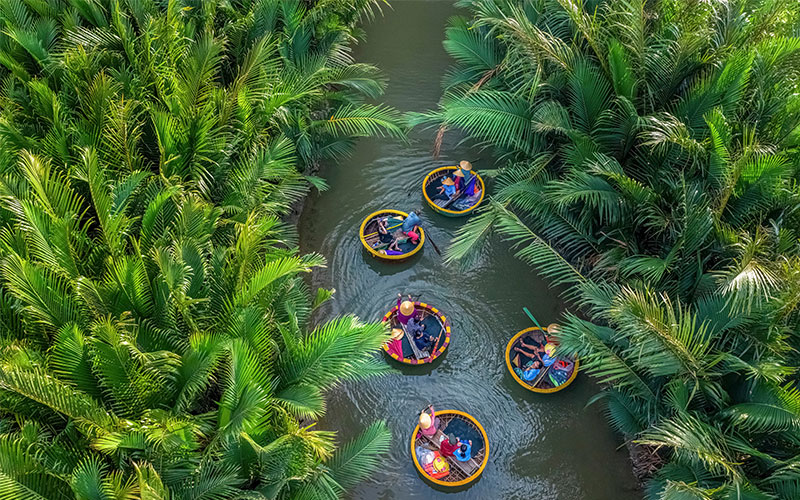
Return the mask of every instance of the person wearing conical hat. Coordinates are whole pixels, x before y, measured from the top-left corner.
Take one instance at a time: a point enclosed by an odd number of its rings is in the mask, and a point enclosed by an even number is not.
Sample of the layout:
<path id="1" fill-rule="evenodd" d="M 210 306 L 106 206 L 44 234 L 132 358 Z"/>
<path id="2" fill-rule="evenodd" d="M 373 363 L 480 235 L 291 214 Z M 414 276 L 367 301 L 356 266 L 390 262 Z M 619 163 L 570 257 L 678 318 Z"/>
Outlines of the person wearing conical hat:
<path id="1" fill-rule="evenodd" d="M 441 184 L 437 189 L 438 191 L 436 195 L 434 195 L 433 200 L 439 200 L 448 201 L 456 195 L 456 189 L 454 180 L 449 177 L 445 176 Z"/>
<path id="2" fill-rule="evenodd" d="M 393 328 L 391 331 L 391 337 L 387 344 L 387 351 L 390 355 L 395 354 L 400 358 L 404 358 L 402 347 L 402 340 L 404 336 L 403 330 L 399 328 Z"/>
<path id="3" fill-rule="evenodd" d="M 453 178 L 454 184 L 456 191 L 460 191 L 464 185 L 465 179 L 465 174 L 460 169 L 456 169 L 453 174 Z"/>
<path id="4" fill-rule="evenodd" d="M 462 172 L 465 181 L 468 182 L 472 177 L 474 173 L 472 164 L 469 161 L 463 160 L 459 162 L 459 167 L 458 171 Z"/>
<path id="5" fill-rule="evenodd" d="M 397 302 L 398 310 L 397 319 L 401 324 L 406 325 L 411 318 L 414 317 L 415 313 L 414 303 L 410 294 L 407 300 L 402 300 L 402 294 L 398 293 L 398 297 Z"/>
<path id="6" fill-rule="evenodd" d="M 433 405 L 430 405 L 420 413 L 419 422 L 420 433 L 427 436 L 431 436 L 435 435 L 439 426 L 440 422 L 439 418 L 435 416 L 435 411 Z"/>
<path id="7" fill-rule="evenodd" d="M 467 185 L 467 193 L 453 204 L 453 208 L 456 210 L 465 210 L 477 204 L 481 198 L 482 191 L 476 177 L 473 183 Z"/>
<path id="8" fill-rule="evenodd" d="M 472 165 L 469 161 L 463 160 L 459 164 L 458 172 L 460 172 L 463 176 L 466 195 L 471 197 L 475 195 L 476 187 L 479 192 L 480 191 L 480 187 L 477 181 L 477 176 L 476 176 Z"/>

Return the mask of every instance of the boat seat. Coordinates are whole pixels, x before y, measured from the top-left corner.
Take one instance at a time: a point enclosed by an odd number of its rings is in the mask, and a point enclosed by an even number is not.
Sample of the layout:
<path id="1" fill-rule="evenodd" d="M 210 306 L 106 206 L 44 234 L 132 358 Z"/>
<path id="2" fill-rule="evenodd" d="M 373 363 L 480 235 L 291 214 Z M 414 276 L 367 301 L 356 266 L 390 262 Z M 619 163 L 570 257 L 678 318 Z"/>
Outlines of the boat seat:
<path id="1" fill-rule="evenodd" d="M 419 349 L 416 345 L 412 337 L 411 333 L 407 330 L 406 325 L 400 324 L 415 356 L 419 360 L 429 357 L 428 353 Z"/>
<path id="2" fill-rule="evenodd" d="M 480 464 L 475 459 L 471 457 L 469 461 L 463 462 L 458 460 L 454 457 L 444 457 L 451 465 L 459 468 L 462 472 L 468 476 L 471 476 L 474 472 L 480 468 Z M 439 444 L 441 440 L 445 435 L 439 428 L 433 436 L 424 435 L 420 432 L 419 434 L 432 445 L 434 450 L 439 450 Z"/>

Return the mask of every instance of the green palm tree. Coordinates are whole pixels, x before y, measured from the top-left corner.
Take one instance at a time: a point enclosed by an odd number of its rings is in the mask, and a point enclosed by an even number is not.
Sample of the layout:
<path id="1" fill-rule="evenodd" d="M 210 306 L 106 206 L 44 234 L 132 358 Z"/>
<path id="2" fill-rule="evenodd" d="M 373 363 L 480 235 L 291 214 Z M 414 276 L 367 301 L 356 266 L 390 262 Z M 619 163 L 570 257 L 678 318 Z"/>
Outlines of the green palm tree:
<path id="1" fill-rule="evenodd" d="M 11 498 L 23 491 L 46 498 L 68 486 L 79 496 L 90 489 L 122 497 L 127 490 L 145 497 L 149 488 L 183 498 L 229 498 L 254 489 L 270 498 L 300 495 L 334 499 L 367 472 L 375 454 L 388 448 L 388 436 L 384 424 L 373 426 L 354 442 L 334 452 L 332 432 L 316 431 L 298 422 L 311 422 L 324 413 L 324 393 L 342 380 L 355 380 L 386 370 L 373 354 L 387 338 L 383 326 L 345 317 L 310 328 L 310 313 L 331 295 L 322 289 L 314 301 L 299 275 L 325 263 L 320 255 L 299 256 L 283 243 L 279 219 L 251 212 L 242 222 L 224 216 L 223 211 L 189 190 L 169 185 L 152 176 L 109 182 L 91 150 L 82 158 L 90 186 L 75 184 L 35 156 L 25 153 L 11 184 L 2 183 L 4 206 L 11 218 L 2 231 L 3 260 L 0 264 L 3 306 L 2 411 L 13 416 L 4 430 L 9 462 L 0 466 L 7 485 L 0 484 L 0 497 Z M 141 217 L 132 217 L 131 206 L 144 205 Z M 42 445 L 52 451 L 40 455 Z"/>
<path id="2" fill-rule="evenodd" d="M 447 254 L 451 261 L 467 262 L 484 240 L 495 233 L 512 243 L 519 258 L 566 290 L 565 294 L 583 313 L 565 315 L 560 339 L 563 351 L 580 356 L 584 369 L 603 384 L 602 398 L 612 425 L 643 449 L 654 467 L 647 493 L 653 499 L 700 498 L 795 498 L 800 490 L 800 478 L 792 472 L 798 451 L 797 356 L 797 273 L 800 267 L 797 173 L 798 119 L 797 67 L 799 5 L 766 1 L 721 2 L 601 0 L 543 0 L 523 2 L 487 1 L 462 2 L 472 9 L 473 19 L 455 19 L 448 28 L 445 47 L 458 63 L 445 80 L 446 89 L 438 110 L 409 116 L 412 124 L 462 129 L 481 146 L 491 147 L 503 162 L 491 202 L 460 230 Z"/>
<path id="3" fill-rule="evenodd" d="M 313 295 L 301 276 L 326 262 L 321 255 L 298 255 L 296 231 L 283 218 L 312 185 L 324 189 L 324 181 L 312 175 L 318 162 L 345 154 L 355 138 L 366 135 L 402 136 L 394 110 L 364 102 L 381 94 L 384 83 L 374 67 L 353 62 L 348 49 L 359 33 L 354 23 L 380 5 L 376 2 L 289 2 L 269 0 L 229 4 L 212 2 L 48 1 L 31 4 L 11 0 L 0 5 L 0 101 L 0 365 L 0 498 L 336 498 L 369 474 L 390 439 L 385 423 L 377 422 L 354 440 L 337 447 L 334 433 L 313 428 L 325 409 L 324 394 L 339 384 L 386 372 L 374 353 L 386 339 L 384 327 L 347 316 L 318 324 L 310 316 L 334 292 L 320 288 Z"/>

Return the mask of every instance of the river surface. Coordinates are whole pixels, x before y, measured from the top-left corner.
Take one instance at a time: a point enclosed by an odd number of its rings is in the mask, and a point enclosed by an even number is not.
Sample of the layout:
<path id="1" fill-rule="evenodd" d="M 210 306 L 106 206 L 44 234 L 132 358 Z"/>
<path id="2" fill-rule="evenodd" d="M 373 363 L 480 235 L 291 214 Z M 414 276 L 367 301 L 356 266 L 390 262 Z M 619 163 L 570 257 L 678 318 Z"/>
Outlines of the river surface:
<path id="1" fill-rule="evenodd" d="M 503 357 L 508 338 L 531 323 L 521 310 L 526 305 L 542 325 L 557 321 L 565 306 L 554 289 L 513 256 L 507 243 L 491 241 L 469 272 L 445 264 L 430 245 L 406 263 L 384 263 L 370 257 L 362 247 L 356 233 L 363 218 L 377 209 L 392 208 L 407 211 L 421 206 L 425 231 L 443 251 L 463 220 L 441 217 L 423 203 L 420 186 L 424 175 L 435 167 L 470 158 L 478 171 L 493 169 L 489 153 L 468 149 L 455 134 L 447 134 L 439 161 L 431 158 L 434 131 L 415 131 L 408 144 L 387 140 L 360 140 L 352 158 L 323 171 L 331 189 L 309 199 L 299 224 L 302 252 L 318 251 L 328 258 L 328 267 L 313 274 L 313 285 L 336 288 L 334 298 L 319 311 L 322 318 L 353 312 L 365 320 L 378 321 L 393 304 L 398 292 L 420 294 L 420 300 L 438 306 L 451 320 L 453 331 L 450 348 L 432 367 L 405 367 L 387 359 L 398 369 L 396 373 L 364 382 L 345 384 L 328 394 L 328 411 L 319 428 L 339 431 L 340 440 L 349 439 L 377 419 L 386 420 L 394 435 L 391 451 L 375 475 L 351 493 L 353 499 L 443 498 L 447 496 L 480 499 L 639 499 L 626 449 L 608 427 L 598 407 L 585 405 L 598 388 L 582 373 L 567 389 L 551 395 L 535 394 L 520 387 L 508 374 Z M 390 79 L 384 102 L 403 111 L 422 111 L 434 108 L 441 94 L 441 81 L 451 61 L 441 46 L 448 17 L 458 14 L 451 2 L 392 0 L 392 6 L 366 27 L 367 41 L 355 49 L 357 60 L 377 64 Z M 440 409 L 458 409 L 474 415 L 485 427 L 490 441 L 490 460 L 480 480 L 461 493 L 447 493 L 432 488 L 419 477 L 412 463 L 409 442 L 419 411 L 430 402 Z"/>

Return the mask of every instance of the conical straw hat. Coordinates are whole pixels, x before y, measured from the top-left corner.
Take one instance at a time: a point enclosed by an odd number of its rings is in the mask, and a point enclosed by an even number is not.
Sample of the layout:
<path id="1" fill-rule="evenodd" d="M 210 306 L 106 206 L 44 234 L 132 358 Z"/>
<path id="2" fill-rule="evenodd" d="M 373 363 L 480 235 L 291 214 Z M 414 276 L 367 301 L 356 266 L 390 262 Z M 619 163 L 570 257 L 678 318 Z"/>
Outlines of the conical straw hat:
<path id="1" fill-rule="evenodd" d="M 394 328 L 391 332 L 391 338 L 395 340 L 402 338 L 404 334 L 403 330 L 398 328 Z"/>
<path id="2" fill-rule="evenodd" d="M 432 423 L 430 415 L 426 412 L 424 412 L 420 414 L 419 421 L 420 428 L 425 429 L 427 429 L 431 427 Z"/>
<path id="3" fill-rule="evenodd" d="M 470 162 L 468 161 L 461 161 L 459 164 L 460 169 L 464 171 L 470 171 L 472 170 L 472 166 Z"/>
<path id="4" fill-rule="evenodd" d="M 445 178 L 442 182 L 443 185 L 446 185 L 451 186 L 455 184 L 453 180 L 452 179 L 448 177 L 449 178 Z"/>
<path id="5" fill-rule="evenodd" d="M 407 300 L 402 302 L 399 309 L 401 314 L 405 316 L 409 316 L 413 314 L 415 310 L 413 302 Z"/>

